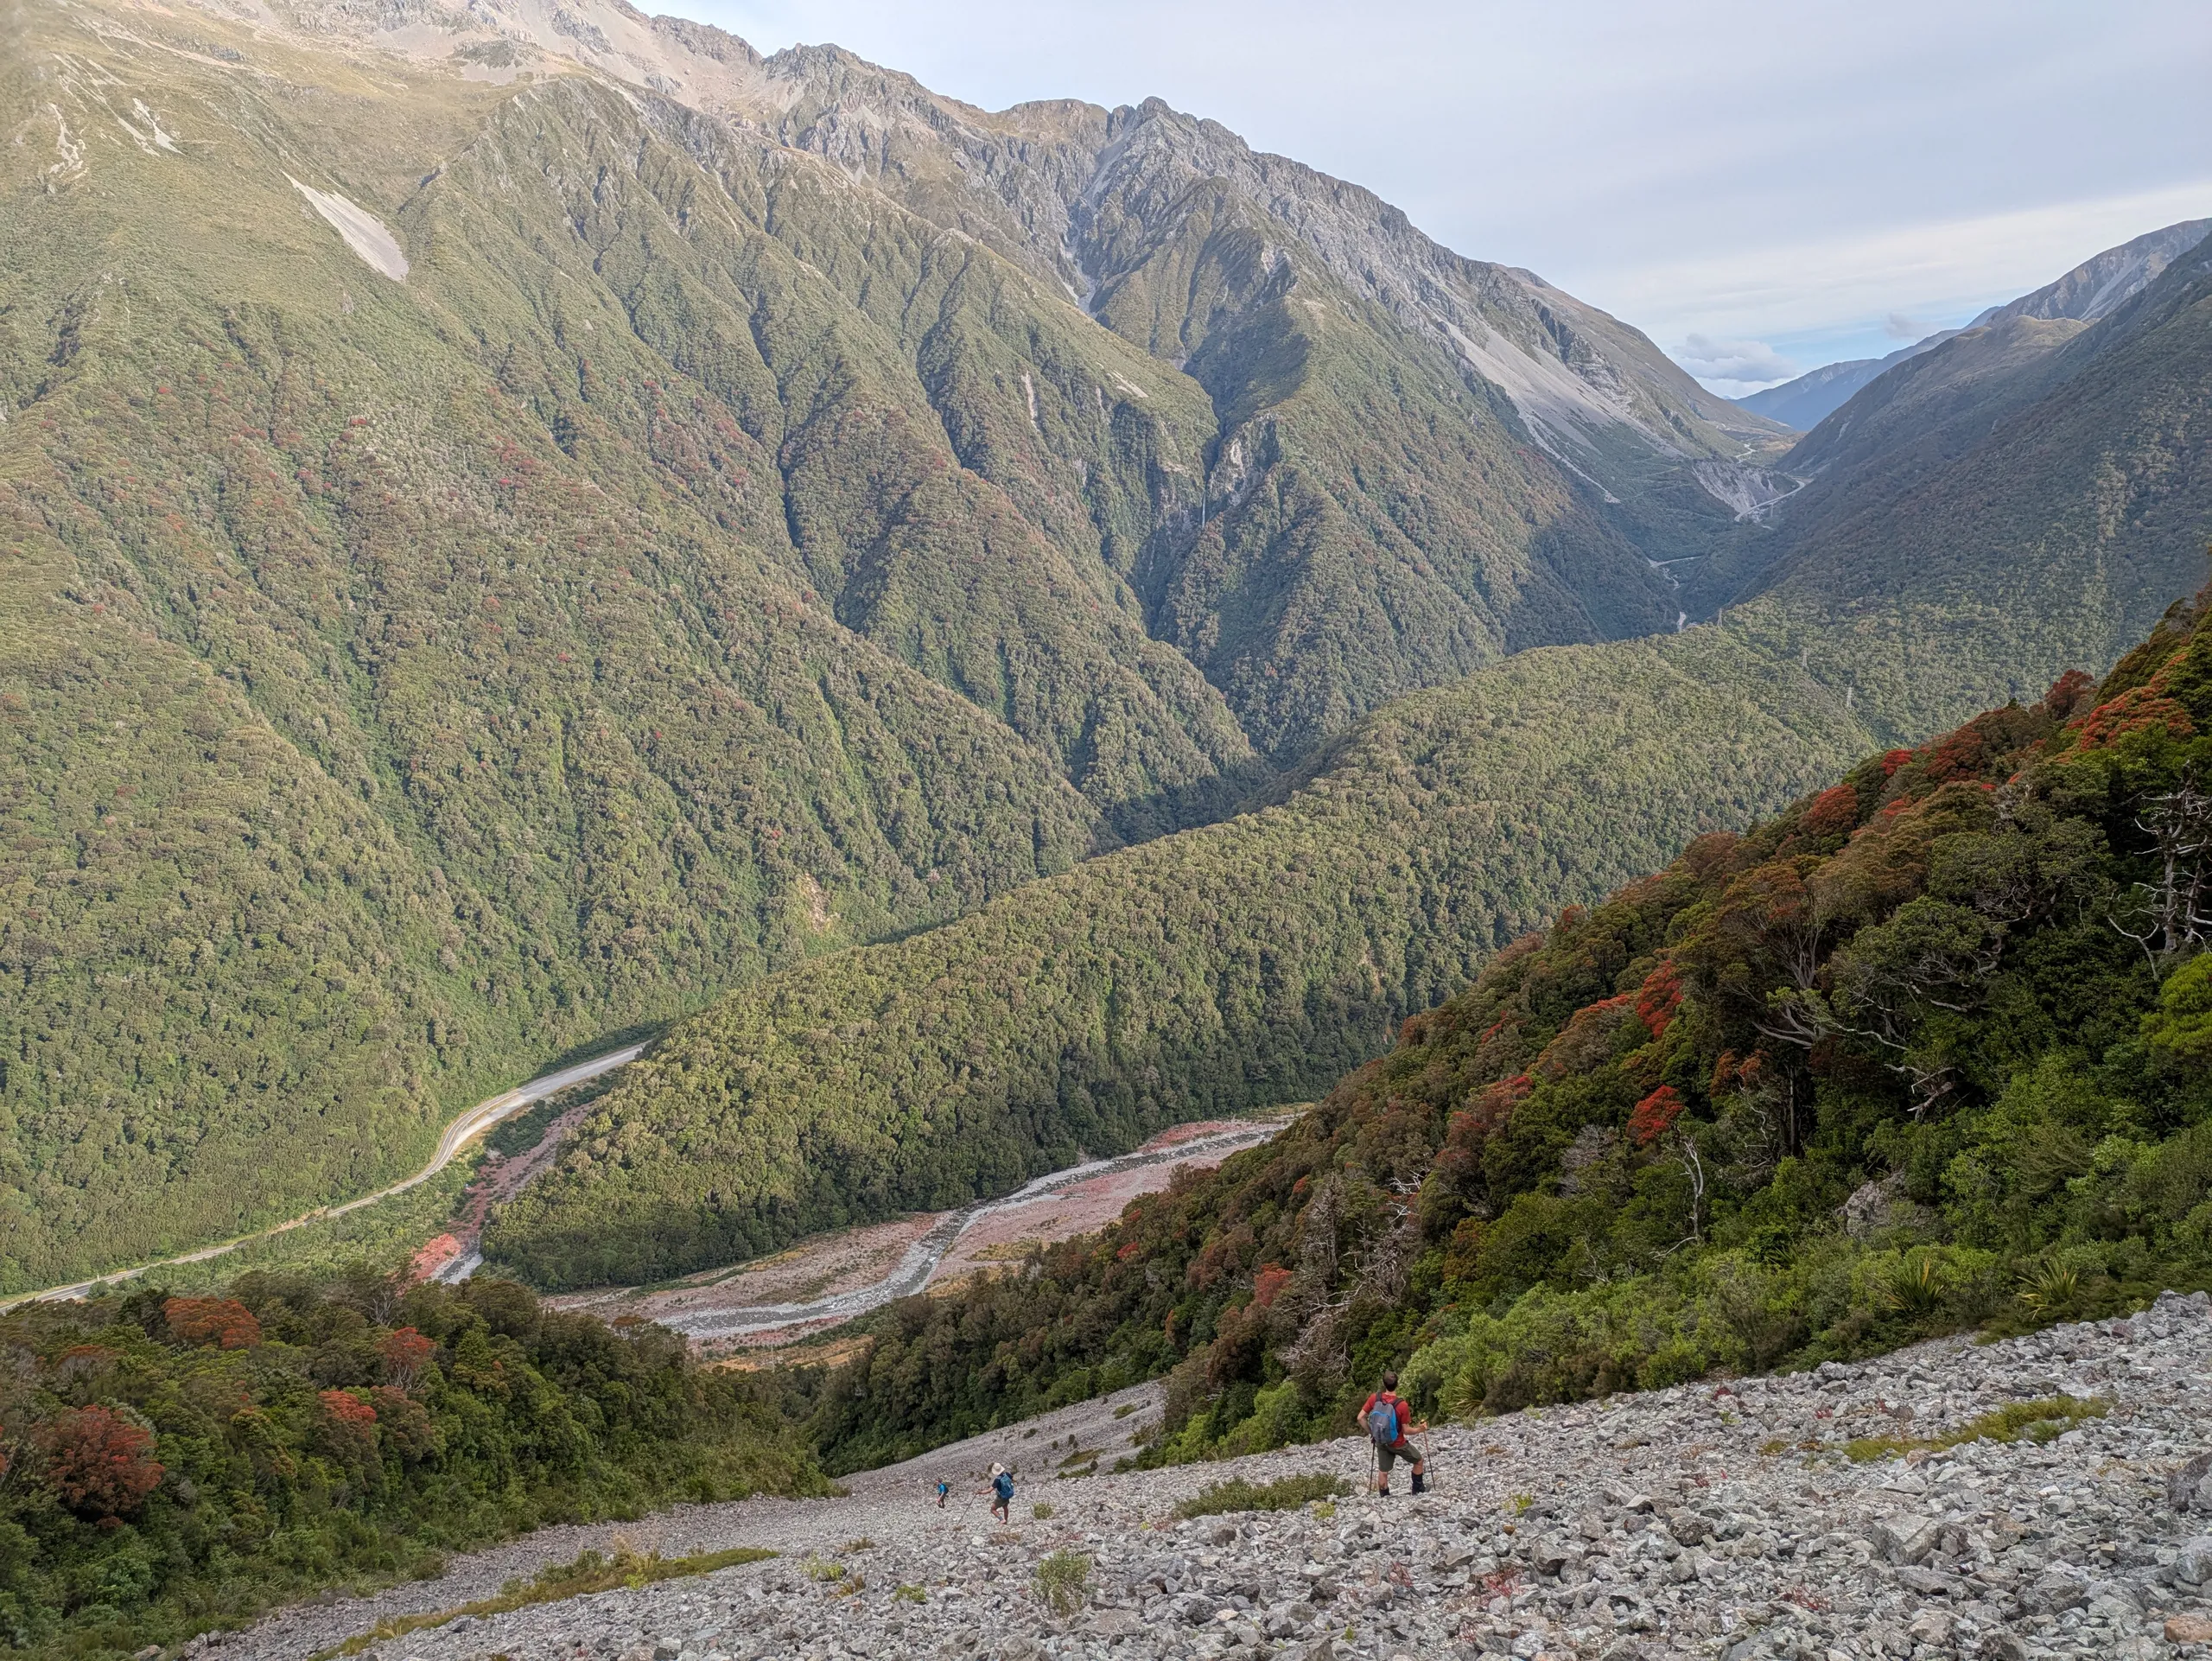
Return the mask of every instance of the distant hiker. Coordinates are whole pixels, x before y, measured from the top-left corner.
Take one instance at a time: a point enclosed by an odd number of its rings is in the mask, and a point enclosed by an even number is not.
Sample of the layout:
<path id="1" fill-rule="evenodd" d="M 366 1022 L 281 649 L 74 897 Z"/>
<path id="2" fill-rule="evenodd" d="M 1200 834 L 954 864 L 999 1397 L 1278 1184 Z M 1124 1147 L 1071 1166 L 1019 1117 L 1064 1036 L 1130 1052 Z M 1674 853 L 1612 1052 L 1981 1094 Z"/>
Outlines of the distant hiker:
<path id="1" fill-rule="evenodd" d="M 1011 1527 L 1010 1508 L 1014 1492 L 1014 1476 L 1002 1464 L 993 1463 L 988 1487 L 994 1497 L 990 1509 L 993 1515 L 1000 1519 L 1004 1526 Z"/>
<path id="2" fill-rule="evenodd" d="M 941 1479 L 937 1482 L 935 1490 L 937 1508 L 945 1509 L 950 1491 L 950 1480 Z"/>
<path id="3" fill-rule="evenodd" d="M 1395 1394 L 1398 1379 L 1395 1371 L 1383 1373 L 1380 1389 L 1367 1398 L 1359 1411 L 1359 1419 L 1369 1438 L 1375 1461 L 1380 1467 L 1374 1489 L 1379 1497 L 1389 1496 L 1389 1474 L 1395 1461 L 1402 1457 L 1411 1464 L 1413 1494 L 1424 1492 L 1425 1461 L 1408 1439 L 1410 1433 L 1427 1430 L 1426 1423 L 1413 1423 L 1410 1408 Z"/>

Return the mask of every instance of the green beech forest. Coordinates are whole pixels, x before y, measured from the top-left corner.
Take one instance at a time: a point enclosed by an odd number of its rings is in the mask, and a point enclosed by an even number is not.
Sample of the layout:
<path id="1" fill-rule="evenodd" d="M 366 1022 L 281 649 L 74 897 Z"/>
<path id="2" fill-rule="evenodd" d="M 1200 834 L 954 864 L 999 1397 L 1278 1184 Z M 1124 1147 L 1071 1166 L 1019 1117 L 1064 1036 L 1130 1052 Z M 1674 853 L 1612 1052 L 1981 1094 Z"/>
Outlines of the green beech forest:
<path id="1" fill-rule="evenodd" d="M 816 1230 L 1005 1191 L 1029 1175 L 1134 1144 L 1168 1123 L 1245 1107 L 1309 1100 L 1387 1044 L 1399 1021 L 1462 988 L 1483 959 L 1568 902 L 1591 901 L 1701 833 L 1743 824 L 1832 773 L 1867 741 L 1833 695 L 1803 676 L 1778 672 L 1724 632 L 1705 629 L 1653 641 L 1531 652 L 1368 718 L 1285 800 L 1224 824 L 1119 851 L 1010 894 L 949 926 L 784 971 L 678 1026 L 594 1105 L 556 1168 L 496 1215 L 484 1241 L 487 1258 L 549 1289 L 656 1278 L 737 1260 Z"/>
<path id="2" fill-rule="evenodd" d="M 1969 420 L 1975 444 L 1888 427 L 1896 455 L 1957 462 L 1936 485 L 1881 457 L 1836 460 L 1875 484 L 1787 534 L 1735 518 L 1694 470 L 1762 443 L 1624 324 L 1541 322 L 1520 278 L 1440 255 L 1471 305 L 1541 353 L 1618 358 L 1643 426 L 1590 430 L 1574 462 L 1408 309 L 1295 231 L 1253 169 L 1397 235 L 1395 211 L 1167 110 L 1036 105 L 988 118 L 836 52 L 791 61 L 794 126 L 742 126 L 566 71 L 495 84 L 400 57 L 373 77 L 302 13 L 298 36 L 200 14 L 111 26 L 98 4 L 15 16 L 0 89 L 22 139 L 0 161 L 0 1290 L 44 1286 L 259 1227 L 400 1175 L 455 1111 L 576 1045 L 677 1020 L 805 960 L 945 923 L 1092 856 L 1279 800 L 1363 719 L 1527 647 L 1643 634 L 1729 602 L 1728 628 L 1762 648 L 1675 679 L 1642 645 L 1507 683 L 1553 717 L 1649 677 L 1633 753 L 1539 786 L 1620 799 L 1524 809 L 1522 776 L 1492 762 L 1454 806 L 1546 821 L 1485 848 L 1466 919 L 1452 915 L 1467 841 L 1416 875 L 1426 825 L 1388 827 L 1378 784 L 1340 874 L 1363 928 L 1290 923 L 1281 987 L 1225 995 L 1220 1040 L 1126 1041 L 1189 1085 L 1104 1082 L 1141 990 L 1043 993 L 1074 1026 L 1004 1028 L 1027 1068 L 1014 1128 L 986 1082 L 978 1149 L 895 1175 L 871 1155 L 859 1198 L 683 1193 L 639 1249 L 653 1263 L 1016 1170 L 1079 1134 L 1116 1136 L 1192 1102 L 1259 1099 L 1374 1052 L 1393 1019 L 1447 993 L 1498 939 L 1672 853 L 1683 837 L 1771 810 L 1842 754 L 1811 728 L 1913 738 L 2073 661 L 2102 665 L 2177 590 L 2197 536 L 2205 279 L 2179 261 L 2134 309 L 2082 335 Z M 1078 299 L 1037 203 L 1097 162 L 1116 122 L 1135 162 L 1084 210 L 1089 295 Z M 1169 958 L 1197 983 L 1237 984 L 1253 937 L 1231 905 L 1196 916 Z M 410 264 L 394 277 L 352 251 L 294 186 L 305 177 L 384 222 Z M 800 141 L 896 110 L 889 150 L 857 175 Z M 1038 900 L 1111 954 L 1115 897 L 1097 875 Z M 1044 1111 L 1034 1068 L 1071 1043 L 1077 1092 L 1130 1101 Z M 525 1216 L 509 1244 L 550 1276 L 586 1268 Z M 814 1028 L 880 1020 L 868 958 L 848 1010 L 817 997 Z M 162 143 L 115 116 L 118 99 L 161 112 Z M 1256 870 L 1281 826 L 1231 837 Z M 1573 746 L 1535 735 L 1539 772 Z M 1709 799 L 1687 792 L 1718 747 Z"/>
<path id="3" fill-rule="evenodd" d="M 0 1289 L 40 1286 L 261 1225 L 399 1174 L 453 1111 L 575 1044 L 671 1019 L 804 957 L 941 922 L 1096 851 L 1217 818 L 1370 706 L 1526 643 L 1649 624 L 1653 605 L 1599 627 L 1576 596 L 1656 580 L 1485 397 L 1442 366 L 1369 312 L 1345 316 L 1325 352 L 1277 304 L 1275 347 L 1214 357 L 1252 385 L 1231 438 L 1205 387 L 1073 308 L 1055 283 L 806 156 L 575 76 L 503 88 L 398 65 L 391 80 L 216 18 L 100 33 L 77 14 L 35 13 L 0 68 L 0 96 L 111 130 L 79 168 L 27 142 L 0 160 Z M 289 182 L 302 168 L 385 220 L 414 258 L 397 283 L 349 252 Z M 89 60 L 171 119 L 181 142 L 140 148 L 75 108 L 68 65 Z M 1236 455 L 1208 516 L 1210 448 Z"/>
<path id="4" fill-rule="evenodd" d="M 792 59 L 779 121 L 748 125 L 537 60 L 503 84 L 359 47 L 354 9 L 288 13 L 302 31 L 90 3 L 12 16 L 0 71 L 0 1293 L 43 1286 L 257 1228 L 411 1169 L 454 1111 L 578 1046 L 664 1033 L 484 1240 L 494 1263 L 544 1289 L 658 1277 L 749 1257 L 818 1229 L 962 1202 L 1194 1117 L 1321 1098 L 1287 1133 L 1001 1276 L 872 1317 L 860 1357 L 829 1375 L 743 1380 L 694 1365 L 669 1333 L 550 1312 L 510 1281 L 411 1289 L 375 1272 L 437 1225 L 467 1176 L 124 1292 L 0 1314 L 0 1642 L 61 1654 L 134 1653 L 327 1587 L 390 1581 L 518 1528 L 823 1480 L 1142 1377 L 1169 1381 L 1154 1461 L 1202 1459 L 1334 1431 L 1385 1365 L 1432 1410 L 1466 1415 L 2100 1313 L 2212 1276 L 2212 620 L 2188 604 L 2093 684 L 2190 580 L 2206 531 L 2212 254 L 2199 249 L 2097 327 L 1959 338 L 1786 463 L 1810 481 L 1772 517 L 1739 517 L 1700 467 L 1783 461 L 1628 328 L 1475 261 L 1433 266 L 1542 370 L 1611 370 L 1645 425 L 1541 430 L 1384 283 L 1293 220 L 1366 200 L 1161 106 L 969 111 L 835 51 Z M 341 241 L 295 178 L 381 220 L 410 263 L 393 276 Z M 1121 168 L 1070 225 L 1059 192 L 1120 140 Z M 861 166 L 806 145 L 871 130 L 886 143 Z"/>

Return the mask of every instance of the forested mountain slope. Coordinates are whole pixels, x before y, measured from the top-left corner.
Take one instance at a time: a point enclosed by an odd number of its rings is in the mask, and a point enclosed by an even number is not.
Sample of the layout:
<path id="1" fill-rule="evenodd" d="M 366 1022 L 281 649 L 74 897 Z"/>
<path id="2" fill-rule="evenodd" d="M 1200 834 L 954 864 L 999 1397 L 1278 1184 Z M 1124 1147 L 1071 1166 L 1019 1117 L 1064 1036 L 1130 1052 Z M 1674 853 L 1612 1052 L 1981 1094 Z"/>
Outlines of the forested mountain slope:
<path id="1" fill-rule="evenodd" d="M 888 200 L 966 245 L 982 245 L 1197 384 L 1211 406 L 1202 446 L 1160 456 L 1151 541 L 1103 550 L 1153 632 L 1202 665 L 1262 751 L 1289 758 L 1398 692 L 1451 678 L 1521 645 L 1640 633 L 1675 620 L 1672 582 L 1648 562 L 1698 551 L 1729 528 L 1739 502 L 1773 487 L 1745 459 L 1781 448 L 1782 431 L 1705 392 L 1637 333 L 1530 276 L 1442 250 L 1370 193 L 1248 147 L 1229 131 L 1153 101 L 1113 111 L 1063 100 L 982 113 L 833 48 L 798 48 L 765 59 L 720 31 L 604 3 L 570 8 L 522 0 L 500 9 L 365 14 L 304 6 L 282 14 L 320 47 L 372 48 L 477 73 L 563 73 L 583 65 L 709 116 L 705 127 L 785 155 L 820 156 L 870 215 Z M 1033 508 L 1032 487 L 1080 501 L 1090 493 L 1080 455 L 1012 456 L 1028 435 L 1001 423 L 986 448 L 971 419 L 953 411 L 945 422 L 962 460 Z M 837 279 L 865 270 L 849 227 L 805 236 L 803 256 Z M 1013 394 L 1023 366 L 999 363 L 1001 392 Z"/>
<path id="2" fill-rule="evenodd" d="M 1748 576 L 1722 562 L 1700 579 L 1704 597 L 1745 607 L 1744 622 L 1832 679 L 1849 679 L 1897 740 L 1924 734 L 1980 703 L 2027 697 L 2067 667 L 2108 664 L 2194 581 L 2212 527 L 2212 454 L 2206 446 L 2212 384 L 2212 246 L 2201 240 L 2133 296 L 2091 324 L 2024 314 L 1969 330 L 1888 372 L 1799 443 L 1790 466 L 1825 469 L 1777 512 L 1773 535 L 1744 543 L 1738 552 L 1767 562 Z"/>
<path id="3" fill-rule="evenodd" d="M 372 41 L 355 12 L 69 7 L 10 11 L 0 67 L 11 139 L 0 166 L 0 488 L 8 627 L 0 632 L 0 1285 L 29 1286 L 221 1236 L 370 1186 L 419 1153 L 449 1105 L 579 1040 L 672 1015 L 804 955 L 937 922 L 1100 849 L 1211 818 L 1376 703 L 1536 642 L 1637 631 L 1669 619 L 1663 588 L 1596 489 L 1534 439 L 1526 410 L 1388 296 L 1346 290 L 1322 243 L 1297 245 L 1235 191 L 1211 220 L 1144 133 L 1198 139 L 1370 221 L 1382 205 L 1163 111 L 1025 111 L 984 124 L 999 155 L 1037 159 L 978 194 L 944 137 L 968 118 L 902 81 L 938 146 L 849 167 L 833 136 L 875 143 L 838 88 L 885 77 L 834 52 L 761 61 L 729 38 L 612 8 L 500 27 L 422 8 Z M 1174 343 L 1103 327 L 1070 294 L 1060 244 L 1081 190 L 1046 155 L 1130 162 L 1113 214 L 1116 293 L 1133 296 L 1193 248 L 1222 297 Z M 768 90 L 741 111 L 548 60 L 529 35 L 581 44 L 605 24 Z M 1696 398 L 1648 364 L 1629 404 Z M 1553 340 L 1516 278 L 1519 340 Z M 1726 444 L 1683 416 L 1701 454 Z"/>
<path id="4" fill-rule="evenodd" d="M 0 1387 L 13 1479 L 0 1493 L 0 1636 L 17 1652 L 104 1660 L 237 1626 L 279 1603 L 440 1574 L 449 1553 L 534 1529 L 755 1493 L 818 1494 L 825 1485 L 803 1441 L 741 1376 L 699 1365 L 665 1328 L 543 1309 L 524 1288 L 486 1279 L 458 1289 L 358 1272 L 318 1286 L 302 1277 L 248 1274 L 220 1296 L 172 1297 L 154 1288 L 93 1300 L 25 1303 L 0 1315 L 11 1365 Z M 638 1575 L 640 1563 L 572 1566 L 575 1593 Z"/>
<path id="5" fill-rule="evenodd" d="M 2087 358 L 2118 345 L 2142 325 L 2137 319 L 2101 332 L 2077 354 L 2062 354 L 2056 349 L 2125 307 L 2203 244 L 2210 221 L 2193 220 L 2166 226 L 2105 251 L 2044 286 L 1980 314 L 1967 325 L 1884 361 L 1891 366 L 1791 449 L 1787 470 L 1807 481 L 1775 515 L 1785 546 L 1816 538 L 1827 522 L 1891 502 L 1965 455 L 2004 418 L 2066 382 Z M 2120 637 L 2133 639 L 2140 624 Z"/>
<path id="6" fill-rule="evenodd" d="M 1748 834 L 1704 837 L 1670 864 L 1499 953 L 1466 992 L 1404 1023 L 1391 1053 L 1355 1072 L 1281 1137 L 1134 1204 L 1112 1229 L 1048 1250 L 1024 1272 L 886 1311 L 872 1346 L 834 1379 L 820 1426 L 832 1468 L 851 1468 L 1166 1370 L 1171 1376 L 1162 1459 L 1258 1448 L 1341 1429 L 1378 1371 L 1399 1365 L 1418 1405 L 1465 1413 L 1866 1352 L 1939 1331 L 2082 1318 L 2212 1279 L 2212 1106 L 2202 1064 L 2212 1041 L 2212 944 L 2201 903 L 2212 824 L 2212 608 L 2181 606 L 2100 685 L 2073 673 L 2032 708 L 2008 704 L 1928 745 L 1877 754 Z"/>
<path id="7" fill-rule="evenodd" d="M 680 129 L 649 131 L 631 104 L 579 80 L 516 96 L 448 80 L 396 91 L 245 36 L 268 69 L 118 33 L 98 39 L 105 67 L 10 49 L 6 62 L 32 143 L 10 149 L 8 294 L 0 304 L 0 488 L 8 529 L 0 665 L 7 835 L 3 839 L 8 1284 L 39 1283 L 361 1190 L 432 1136 L 438 1107 L 591 1034 L 692 1007 L 723 985 L 818 949 L 944 918 L 1173 813 L 1174 794 L 1248 764 L 1251 748 L 1197 670 L 1141 633 L 1039 527 L 956 460 L 903 347 L 794 257 L 747 237 L 760 302 L 722 312 L 673 222 L 702 176 Z M 1093 328 L 1087 380 L 1039 399 L 1087 436 L 1105 503 L 1154 442 L 1173 425 L 1173 383 L 1102 408 L 1100 387 L 1153 372 L 1145 359 Z M 415 199 L 404 284 L 358 258 L 287 181 L 327 153 L 397 194 L 428 151 L 448 165 Z M 961 327 L 1000 302 L 955 268 L 925 275 L 927 234 L 906 240 L 900 273 L 943 315 L 941 373 L 958 377 L 994 338 Z M 624 144 L 626 196 L 589 160 L 601 143 Z M 158 130 L 110 76 L 166 99 Z M 35 13 L 40 25 L 81 32 L 85 14 Z"/>
<path id="8" fill-rule="evenodd" d="M 2088 323 L 2098 321 L 2153 282 L 2172 261 L 2202 243 L 2212 220 L 2180 221 L 2102 251 L 2047 284 L 2001 306 L 1991 306 L 1963 326 L 1970 330 L 1990 328 L 2019 318 Z M 1743 407 L 1800 430 L 1810 430 L 1891 368 L 1931 350 L 1961 333 L 1946 328 L 1882 358 L 1829 364 L 1789 382 L 1736 401 Z M 1792 470 L 1826 471 L 1826 461 L 1815 449 L 1791 456 Z M 1870 402 L 1838 427 L 1860 425 L 1873 406 Z"/>
<path id="9" fill-rule="evenodd" d="M 371 1187 L 423 1151 L 448 1107 L 578 1041 L 676 1016 L 810 957 L 943 923 L 1102 850 L 1220 818 L 1401 694 L 1488 672 L 1515 648 L 1670 627 L 1684 597 L 1653 563 L 1704 550 L 1780 486 L 1758 466 L 1779 436 L 1696 388 L 1636 333 L 1529 276 L 1441 250 L 1375 198 L 1158 105 L 970 110 L 829 48 L 761 57 L 727 35 L 616 6 L 139 8 L 118 2 L 8 12 L 0 67 L 10 140 L 0 161 L 0 1285 L 24 1288 L 210 1239 Z M 1885 731 L 1948 713 L 1967 680 L 1894 673 L 1885 633 L 1837 633 L 1815 590 L 1746 613 L 1729 641 L 1567 654 L 1392 714 L 1375 731 L 1529 697 L 1531 754 L 1441 738 L 1440 800 L 1535 814 L 1542 837 L 1470 836 L 1438 879 L 1484 888 L 1406 976 L 1384 963 L 1431 925 L 1378 899 L 1287 978 L 1332 1067 L 1378 1045 L 1385 1028 L 1330 991 L 1368 951 L 1377 1012 L 1440 995 L 1505 934 L 1707 825 L 1740 822 L 1861 739 L 1836 697 L 1860 676 Z M 810 1218 L 972 1187 L 1070 1144 L 1081 1115 L 1004 1133 L 989 1105 L 976 1147 L 817 1204 L 759 1168 L 760 1205 Z M 1427 894 L 1386 851 L 1412 844 L 1359 741 L 1278 811 L 1299 823 L 1352 767 L 1378 895 Z M 658 1263 L 789 1230 L 711 1182 L 708 1217 L 653 1217 L 638 1251 Z M 1282 1041 L 1244 1015 L 1161 1049 L 1205 1077 L 1273 1076 Z M 1103 952 L 1161 907 L 1090 875 L 1041 893 Z M 1214 875 L 1245 908 L 1181 959 L 1203 980 L 1266 934 L 1243 853 Z M 1098 1122 L 1116 1133 L 1175 1110 L 1112 1058 L 1071 1070 L 1128 1100 Z M 1064 1031 L 1008 1016 L 1009 1101 L 1028 1103 Z M 1623 805 L 1568 806 L 1594 776 L 1650 783 L 1652 811 L 1623 837 Z M 541 1208 L 505 1238 L 550 1274 L 583 1273 Z M 795 996 L 834 1034 L 857 1021 L 821 990 Z"/>
<path id="10" fill-rule="evenodd" d="M 1004 1191 L 1034 1174 L 1135 1142 L 1178 1119 L 1306 1098 L 1386 1042 L 1396 1022 L 1459 987 L 1493 951 L 1565 903 L 1589 898 L 1705 830 L 1742 822 L 1834 768 L 1868 741 L 1833 693 L 1710 628 L 1652 641 L 1534 652 L 1369 717 L 1300 789 L 1264 811 L 1111 855 L 1006 896 L 952 926 L 784 971 L 683 1023 L 594 1105 L 559 1168 L 495 1217 L 483 1244 L 487 1258 L 550 1287 L 663 1276 L 756 1254 L 810 1231 Z"/>

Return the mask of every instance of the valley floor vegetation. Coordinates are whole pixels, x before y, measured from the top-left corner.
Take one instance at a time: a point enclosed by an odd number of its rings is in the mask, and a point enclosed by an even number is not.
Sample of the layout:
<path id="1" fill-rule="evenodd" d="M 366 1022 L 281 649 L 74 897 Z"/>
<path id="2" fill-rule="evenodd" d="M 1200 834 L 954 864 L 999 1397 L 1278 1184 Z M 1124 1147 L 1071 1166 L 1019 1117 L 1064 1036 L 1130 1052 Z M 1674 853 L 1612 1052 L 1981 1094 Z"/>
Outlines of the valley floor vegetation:
<path id="1" fill-rule="evenodd" d="M 885 1311 L 867 1350 L 829 1379 L 817 1427 L 828 1467 L 850 1469 L 1164 1372 L 1168 1409 L 1148 1462 L 1236 1454 L 1352 1429 L 1351 1409 L 1387 1365 L 1423 1410 L 1472 1414 L 1866 1353 L 1947 1330 L 2004 1331 L 2115 1311 L 2212 1275 L 2212 636 L 2202 600 L 2179 607 L 2100 684 L 2069 673 L 2035 706 L 2007 705 L 1916 748 L 1889 750 L 1747 834 L 1703 837 L 1666 868 L 1499 953 L 1468 991 L 1404 1023 L 1392 1053 L 1359 1070 L 1282 1137 L 1138 1201 L 1105 1232 L 1043 1250 L 1023 1272 Z"/>

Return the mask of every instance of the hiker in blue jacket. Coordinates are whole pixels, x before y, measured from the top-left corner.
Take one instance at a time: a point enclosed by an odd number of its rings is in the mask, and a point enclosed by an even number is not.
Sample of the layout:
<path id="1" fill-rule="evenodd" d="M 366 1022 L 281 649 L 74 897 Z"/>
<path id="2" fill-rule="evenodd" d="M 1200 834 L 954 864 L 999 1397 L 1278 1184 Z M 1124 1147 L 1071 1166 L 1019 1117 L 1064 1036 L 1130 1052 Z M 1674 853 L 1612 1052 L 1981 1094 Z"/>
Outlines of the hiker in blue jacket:
<path id="1" fill-rule="evenodd" d="M 1398 1380 L 1395 1371 L 1383 1373 L 1380 1389 L 1367 1398 L 1359 1410 L 1358 1418 L 1369 1438 L 1380 1469 L 1375 1490 L 1379 1497 L 1389 1497 L 1389 1476 L 1395 1462 L 1402 1458 L 1410 1462 L 1413 1494 L 1419 1495 L 1424 1492 L 1425 1461 L 1408 1438 L 1411 1433 L 1427 1430 L 1426 1423 L 1413 1423 L 1410 1408 L 1395 1394 Z"/>

